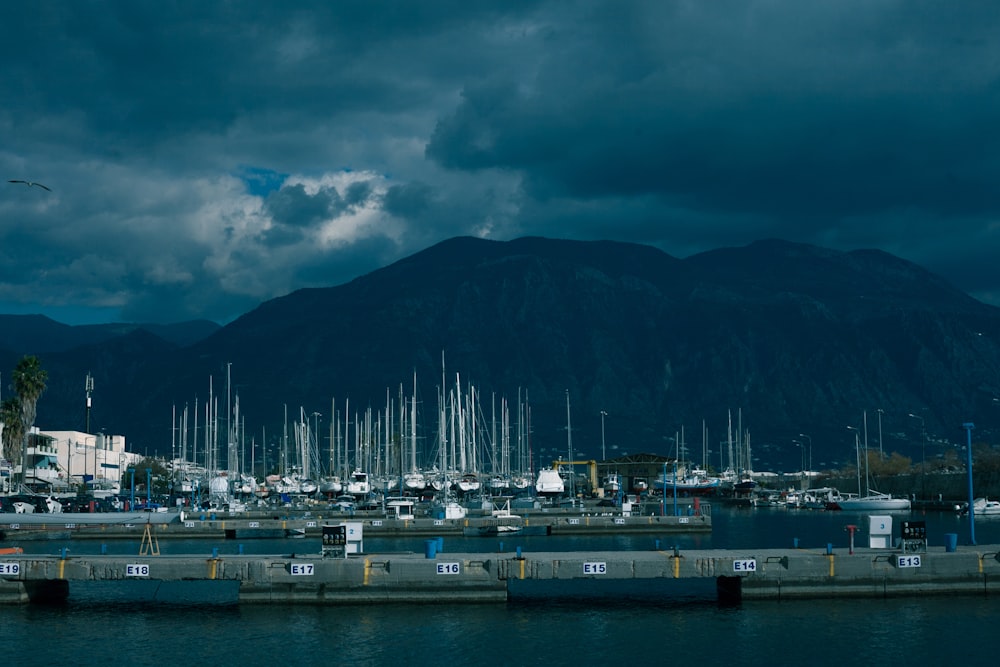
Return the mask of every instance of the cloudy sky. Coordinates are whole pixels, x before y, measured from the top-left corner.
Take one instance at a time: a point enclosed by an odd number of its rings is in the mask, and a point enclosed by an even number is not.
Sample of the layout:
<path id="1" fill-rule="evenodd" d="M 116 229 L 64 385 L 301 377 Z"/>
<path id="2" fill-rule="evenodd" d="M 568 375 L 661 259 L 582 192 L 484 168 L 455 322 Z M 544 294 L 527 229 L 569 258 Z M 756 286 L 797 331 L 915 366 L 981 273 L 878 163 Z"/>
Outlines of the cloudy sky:
<path id="1" fill-rule="evenodd" d="M 302 287 L 337 285 L 451 237 L 611 239 L 654 245 L 677 257 L 766 238 L 782 238 L 839 249 L 878 248 L 924 265 L 985 302 L 1000 304 L 1000 3 L 868 0 L 675 1 L 621 2 L 498 0 L 203 2 L 53 0 L 7 4 L 0 31 L 0 313 L 43 313 L 67 323 L 209 319 L 224 323 L 262 302 Z M 5 182 L 10 179 L 36 180 L 52 190 Z"/>

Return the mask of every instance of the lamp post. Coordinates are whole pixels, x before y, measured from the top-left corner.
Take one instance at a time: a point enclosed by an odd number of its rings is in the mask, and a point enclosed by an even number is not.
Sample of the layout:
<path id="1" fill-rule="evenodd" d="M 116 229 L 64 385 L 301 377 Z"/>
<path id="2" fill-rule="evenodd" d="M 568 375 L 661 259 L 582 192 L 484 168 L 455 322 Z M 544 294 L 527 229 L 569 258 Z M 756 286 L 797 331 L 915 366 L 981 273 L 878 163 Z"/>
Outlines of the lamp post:
<path id="1" fill-rule="evenodd" d="M 884 410 L 880 408 L 877 409 L 878 419 L 879 448 L 880 454 L 880 459 L 884 458 L 884 454 L 882 438 L 882 417 Z"/>
<path id="2" fill-rule="evenodd" d="M 605 437 L 605 418 L 607 415 L 606 411 L 602 410 L 600 413 L 601 417 L 601 426 L 602 448 L 602 461 L 606 460 Z"/>
<path id="3" fill-rule="evenodd" d="M 922 448 L 921 469 L 921 493 L 922 499 L 926 494 L 925 484 L 926 452 L 926 444 L 927 438 L 926 434 L 925 421 L 924 417 L 913 413 L 909 413 L 908 416 L 912 418 L 919 419 L 921 423 L 921 444 Z"/>
<path id="4" fill-rule="evenodd" d="M 809 434 L 800 433 L 798 437 L 806 438 L 808 441 L 808 468 L 811 472 L 813 466 L 812 461 L 812 438 Z"/>
<path id="5" fill-rule="evenodd" d="M 971 422 L 963 423 L 963 427 L 967 433 L 967 477 L 969 518 L 970 530 L 970 544 L 976 546 L 974 515 L 973 481 L 972 448 L 971 433 L 975 425 Z"/>
<path id="6" fill-rule="evenodd" d="M 804 478 L 805 466 L 805 448 L 803 444 L 797 440 L 792 440 L 791 442 L 800 448 L 800 470 L 803 474 Z"/>

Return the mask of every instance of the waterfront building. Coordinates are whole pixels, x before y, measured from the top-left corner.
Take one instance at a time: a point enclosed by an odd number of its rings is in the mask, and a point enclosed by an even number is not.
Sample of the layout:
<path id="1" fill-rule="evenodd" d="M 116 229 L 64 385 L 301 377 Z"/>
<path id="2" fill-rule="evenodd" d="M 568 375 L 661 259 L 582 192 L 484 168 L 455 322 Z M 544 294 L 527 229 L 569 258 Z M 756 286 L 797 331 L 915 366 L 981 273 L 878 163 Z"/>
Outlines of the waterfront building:
<path id="1" fill-rule="evenodd" d="M 34 426 L 29 436 L 26 463 L 25 485 L 35 491 L 45 493 L 66 493 L 85 489 L 97 495 L 108 495 L 120 493 L 122 472 L 144 457 L 126 450 L 126 441 L 124 435 L 92 434 L 76 431 L 43 431 Z M 14 479 L 21 479 L 21 462 L 13 462 L 11 473 Z"/>

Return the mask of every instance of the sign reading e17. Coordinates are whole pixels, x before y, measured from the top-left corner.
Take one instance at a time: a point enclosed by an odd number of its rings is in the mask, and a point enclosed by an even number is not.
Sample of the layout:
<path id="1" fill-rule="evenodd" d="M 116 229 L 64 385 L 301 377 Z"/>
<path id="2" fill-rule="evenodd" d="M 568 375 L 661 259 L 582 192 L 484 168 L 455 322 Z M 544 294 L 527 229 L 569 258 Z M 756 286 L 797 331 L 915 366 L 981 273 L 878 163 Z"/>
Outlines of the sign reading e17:
<path id="1" fill-rule="evenodd" d="M 290 574 L 298 576 L 314 576 L 314 564 L 308 564 L 292 563 L 290 566 Z"/>

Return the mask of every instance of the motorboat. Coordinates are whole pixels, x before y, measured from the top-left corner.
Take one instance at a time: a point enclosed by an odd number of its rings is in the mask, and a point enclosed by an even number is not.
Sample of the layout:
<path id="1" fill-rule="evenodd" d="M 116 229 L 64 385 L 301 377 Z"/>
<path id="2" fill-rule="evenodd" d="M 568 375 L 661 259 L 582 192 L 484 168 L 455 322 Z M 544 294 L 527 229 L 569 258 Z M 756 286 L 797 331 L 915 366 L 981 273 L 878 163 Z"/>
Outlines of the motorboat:
<path id="1" fill-rule="evenodd" d="M 563 479 L 555 468 L 549 467 L 540 469 L 535 484 L 536 494 L 543 497 L 554 497 L 563 495 L 565 491 L 565 484 Z"/>
<path id="2" fill-rule="evenodd" d="M 620 477 L 618 473 L 609 473 L 604 480 L 603 487 L 606 494 L 613 495 L 618 493 L 621 489 Z"/>
<path id="3" fill-rule="evenodd" d="M 982 497 L 974 500 L 973 503 L 973 512 L 975 516 L 1000 516 L 1000 501 L 996 500 L 991 500 Z"/>

